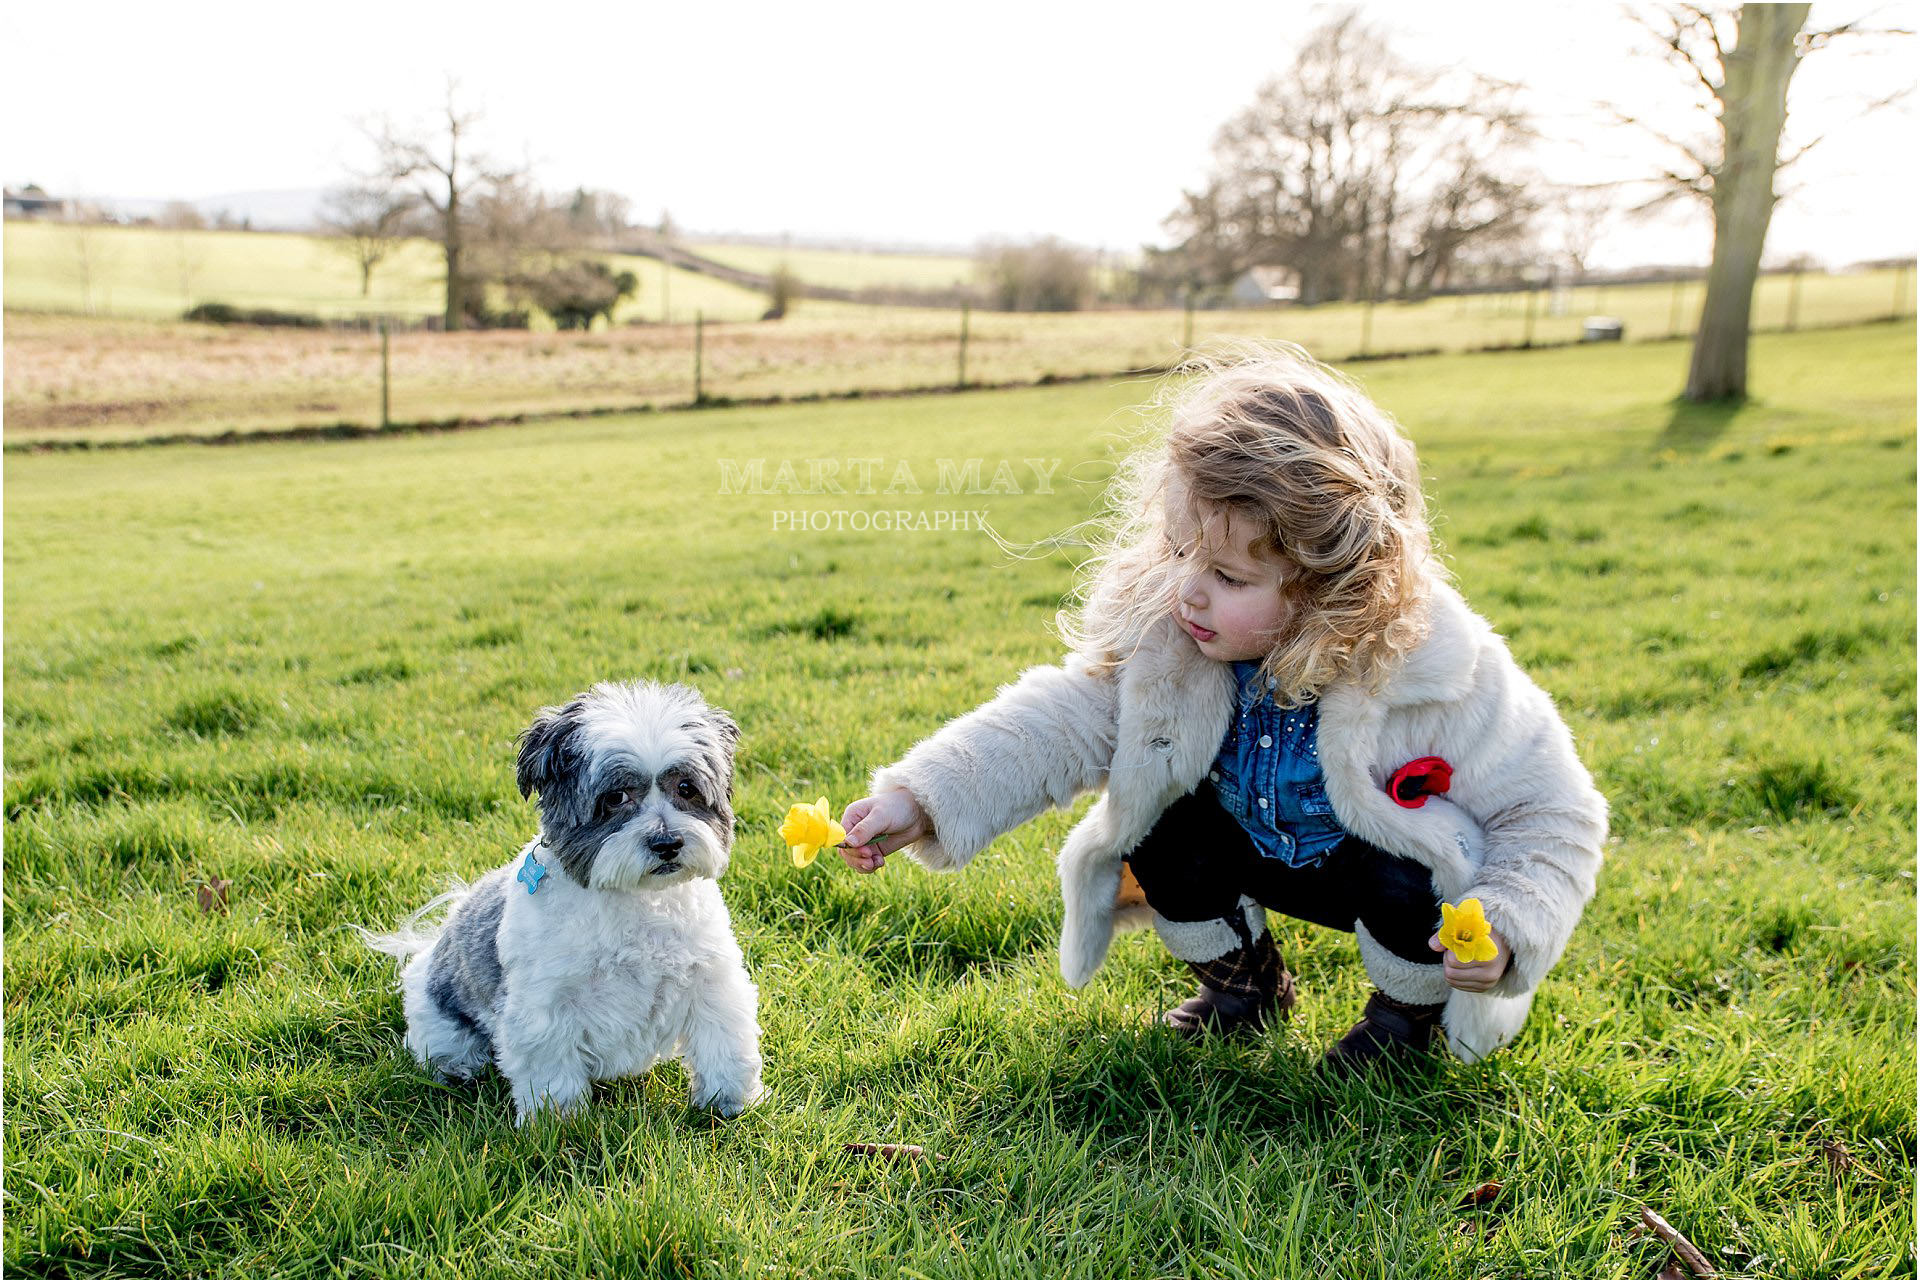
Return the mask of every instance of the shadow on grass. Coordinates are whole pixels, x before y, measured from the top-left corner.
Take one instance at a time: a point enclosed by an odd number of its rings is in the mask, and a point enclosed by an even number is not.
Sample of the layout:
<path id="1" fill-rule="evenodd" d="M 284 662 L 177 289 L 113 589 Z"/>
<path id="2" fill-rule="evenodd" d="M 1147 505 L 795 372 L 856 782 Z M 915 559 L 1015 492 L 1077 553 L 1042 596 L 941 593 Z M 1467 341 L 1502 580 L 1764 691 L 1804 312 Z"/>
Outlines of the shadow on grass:
<path id="1" fill-rule="evenodd" d="M 1740 399 L 1696 404 L 1677 397 L 1671 404 L 1672 412 L 1668 422 L 1654 442 L 1654 451 L 1671 450 L 1684 454 L 1699 453 L 1709 448 L 1725 434 L 1735 419 L 1751 403 Z"/>
<path id="2" fill-rule="evenodd" d="M 973 1101 L 965 1126 L 984 1135 L 1016 1135 L 1041 1126 L 1109 1141 L 1153 1135 L 1176 1123 L 1175 1131 L 1243 1141 L 1380 1133 L 1419 1149 L 1505 1108 L 1513 1088 L 1504 1070 L 1465 1066 L 1444 1055 L 1347 1078 L 1325 1076 L 1315 1070 L 1321 1048 L 1305 1048 L 1284 1033 L 1249 1042 L 1191 1044 L 1171 1030 L 1153 1026 L 1126 1028 L 1097 1020 L 1065 1022 L 1027 1047 L 997 1044 L 983 1057 L 932 1039 L 880 1064 L 867 1059 L 820 1080 L 828 1096 L 855 1092 L 874 1080 L 898 1082 L 921 1075 L 946 1081 Z"/>
<path id="3" fill-rule="evenodd" d="M 797 878 L 730 892 L 732 910 L 742 921 L 742 931 L 776 933 L 798 949 L 845 953 L 874 981 L 910 980 L 958 983 L 976 974 L 1023 962 L 1039 952 L 1053 949 L 1057 936 L 1057 915 L 1048 908 L 1037 904 L 1003 902 L 978 898 L 966 900 L 964 912 L 955 912 L 956 891 L 918 883 L 890 894 L 843 879 Z"/>

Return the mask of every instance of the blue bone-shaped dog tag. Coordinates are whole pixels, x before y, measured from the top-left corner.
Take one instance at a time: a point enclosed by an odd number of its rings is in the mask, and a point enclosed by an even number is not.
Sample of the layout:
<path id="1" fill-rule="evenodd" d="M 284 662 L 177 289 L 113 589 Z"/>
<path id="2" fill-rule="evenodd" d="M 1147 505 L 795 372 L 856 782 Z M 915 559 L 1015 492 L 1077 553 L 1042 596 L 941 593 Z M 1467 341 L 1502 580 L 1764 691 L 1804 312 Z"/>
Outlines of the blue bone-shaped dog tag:
<path id="1" fill-rule="evenodd" d="M 536 893 L 540 883 L 547 873 L 546 866 L 536 859 L 533 850 L 526 852 L 525 862 L 517 874 L 517 880 L 525 884 L 530 895 Z"/>

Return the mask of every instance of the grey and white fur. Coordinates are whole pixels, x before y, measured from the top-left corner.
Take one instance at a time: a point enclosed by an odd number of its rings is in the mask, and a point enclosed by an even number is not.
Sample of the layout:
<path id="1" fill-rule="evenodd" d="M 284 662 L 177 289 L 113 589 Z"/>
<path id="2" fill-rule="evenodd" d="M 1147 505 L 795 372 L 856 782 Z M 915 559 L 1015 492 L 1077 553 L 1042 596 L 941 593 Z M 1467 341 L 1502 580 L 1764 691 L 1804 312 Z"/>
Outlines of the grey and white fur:
<path id="1" fill-rule="evenodd" d="M 749 978 L 716 882 L 727 866 L 733 839 L 733 755 L 740 731 L 732 718 L 685 685 L 600 683 L 562 706 L 543 709 L 519 739 L 517 782 L 523 796 L 538 794 L 541 833 L 508 862 L 426 904 L 391 935 L 365 937 L 372 946 L 400 959 L 407 1045 L 419 1062 L 444 1078 L 470 1079 L 491 1063 L 509 1080 L 521 1124 L 543 1107 L 567 1113 L 587 1102 L 591 1082 L 642 1073 L 662 1058 L 677 1056 L 686 1064 L 694 1104 L 735 1116 L 762 1094 L 756 990 Z M 529 851 L 547 870 L 532 892 L 521 875 Z M 439 927 L 419 928 L 420 919 L 442 905 L 451 905 Z"/>

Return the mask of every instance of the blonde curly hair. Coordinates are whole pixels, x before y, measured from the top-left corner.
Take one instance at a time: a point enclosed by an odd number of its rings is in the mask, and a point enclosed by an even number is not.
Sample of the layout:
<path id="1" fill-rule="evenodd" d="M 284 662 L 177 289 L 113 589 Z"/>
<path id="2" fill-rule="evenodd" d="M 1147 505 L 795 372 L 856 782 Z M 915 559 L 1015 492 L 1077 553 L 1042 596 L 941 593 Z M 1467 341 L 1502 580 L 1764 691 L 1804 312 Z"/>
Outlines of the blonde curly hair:
<path id="1" fill-rule="evenodd" d="M 1348 679 L 1375 691 L 1426 633 L 1430 585 L 1447 573 L 1434 555 L 1415 449 L 1393 421 L 1352 382 L 1292 344 L 1264 343 L 1214 351 L 1181 368 L 1197 376 L 1162 395 L 1154 421 L 1166 429 L 1124 459 L 1108 488 L 1106 513 L 1092 522 L 1105 531 L 1081 566 L 1076 602 L 1055 618 L 1061 640 L 1107 672 L 1126 660 L 1148 628 L 1174 610 L 1193 571 L 1194 547 L 1174 532 L 1199 526 L 1210 513 L 1252 523 L 1254 555 L 1278 554 L 1289 568 L 1281 587 L 1290 607 L 1287 623 L 1260 665 L 1282 703 L 1296 705 L 1316 699 L 1330 683 Z"/>

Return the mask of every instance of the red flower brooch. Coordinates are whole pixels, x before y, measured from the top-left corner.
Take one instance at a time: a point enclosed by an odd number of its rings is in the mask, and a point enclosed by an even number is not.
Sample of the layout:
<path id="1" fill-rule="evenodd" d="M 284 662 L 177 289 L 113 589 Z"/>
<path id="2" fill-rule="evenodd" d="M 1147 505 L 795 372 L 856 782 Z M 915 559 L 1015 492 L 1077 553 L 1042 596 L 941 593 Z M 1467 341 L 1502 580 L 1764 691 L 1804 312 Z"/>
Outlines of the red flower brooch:
<path id="1" fill-rule="evenodd" d="M 1394 802 L 1405 808 L 1416 809 L 1424 806 L 1428 796 L 1447 793 L 1450 787 L 1453 767 L 1437 755 L 1414 759 L 1395 771 L 1388 783 L 1387 790 Z"/>

